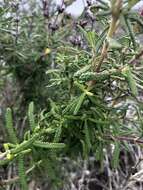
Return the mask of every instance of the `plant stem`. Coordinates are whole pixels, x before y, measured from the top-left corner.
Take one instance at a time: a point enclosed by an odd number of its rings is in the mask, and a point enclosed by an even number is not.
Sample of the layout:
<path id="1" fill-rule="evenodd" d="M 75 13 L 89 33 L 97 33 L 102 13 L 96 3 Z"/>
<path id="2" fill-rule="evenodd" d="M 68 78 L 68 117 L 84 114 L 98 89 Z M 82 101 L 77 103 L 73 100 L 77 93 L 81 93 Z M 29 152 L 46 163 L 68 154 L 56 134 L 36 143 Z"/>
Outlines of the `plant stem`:
<path id="1" fill-rule="evenodd" d="M 143 140 L 139 138 L 132 136 L 134 137 L 130 136 L 132 137 L 122 136 L 118 136 L 106 135 L 107 140 L 108 139 L 122 141 L 126 141 L 134 144 L 138 143 L 136 144 L 143 144 Z"/>
<path id="2" fill-rule="evenodd" d="M 117 29 L 118 25 L 119 25 L 119 21 L 120 11 L 122 7 L 122 0 L 118 0 L 117 2 L 113 4 L 112 13 L 112 17 L 109 29 L 108 31 L 106 41 L 105 39 L 104 43 L 101 53 L 101 57 L 98 64 L 96 68 L 96 72 L 99 72 L 102 64 L 104 60 L 107 55 L 108 50 L 109 46 L 107 39 L 112 38 L 113 35 Z"/>
<path id="3" fill-rule="evenodd" d="M 112 38 L 113 34 L 114 34 L 118 27 L 119 23 L 120 12 L 122 7 L 122 0 L 119 0 L 115 1 L 112 5 L 111 11 L 112 13 L 112 17 L 109 29 L 107 35 L 106 39 L 105 39 L 101 53 L 101 55 L 95 71 L 98 72 L 99 72 L 102 64 L 107 55 L 109 46 L 108 39 L 111 38 Z M 93 80 L 88 83 L 88 90 L 91 90 L 94 85 L 95 85 L 96 81 Z M 93 63 L 91 64 L 96 65 L 96 63 Z M 93 60 L 95 60 L 94 58 Z"/>
<path id="4" fill-rule="evenodd" d="M 1 180 L 0 183 L 1 186 L 8 185 L 12 184 L 18 181 L 20 178 L 19 176 L 15 176 L 15 177 L 9 179 Z M 33 171 L 36 167 L 37 166 L 38 166 L 43 162 L 41 160 L 35 164 L 25 172 L 26 174 L 27 175 Z"/>
<path id="5" fill-rule="evenodd" d="M 140 51 L 142 52 L 140 52 L 133 57 L 129 62 L 129 64 L 134 64 L 139 61 L 139 60 L 143 55 L 143 50 Z"/>

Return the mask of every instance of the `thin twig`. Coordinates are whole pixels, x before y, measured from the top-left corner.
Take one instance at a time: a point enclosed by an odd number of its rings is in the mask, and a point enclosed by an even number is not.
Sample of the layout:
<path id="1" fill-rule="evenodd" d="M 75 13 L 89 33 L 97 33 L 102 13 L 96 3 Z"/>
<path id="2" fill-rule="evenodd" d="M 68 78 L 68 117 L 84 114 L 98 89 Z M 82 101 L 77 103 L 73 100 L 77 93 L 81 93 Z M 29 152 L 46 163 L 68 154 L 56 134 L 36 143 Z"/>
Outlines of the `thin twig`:
<path id="1" fill-rule="evenodd" d="M 109 46 L 109 44 L 107 40 L 107 39 L 112 38 L 113 35 L 117 29 L 117 28 L 119 24 L 119 20 L 120 12 L 122 5 L 122 0 L 118 0 L 118 1 L 114 3 L 112 13 L 112 18 L 109 29 L 107 34 L 107 38 L 104 43 L 101 54 L 101 57 L 98 64 L 96 68 L 96 72 L 99 72 L 101 66 L 104 60 L 107 55 L 108 50 Z"/>
<path id="2" fill-rule="evenodd" d="M 95 70 L 97 71 L 95 72 L 99 72 L 102 64 L 104 60 L 107 56 L 109 45 L 108 39 L 111 38 L 112 38 L 113 35 L 117 29 L 119 25 L 119 21 L 120 11 L 122 7 L 122 0 L 118 0 L 113 3 L 111 13 L 112 11 L 112 17 L 109 29 L 107 35 L 106 39 L 105 39 L 101 53 L 100 59 L 99 60 L 97 64 L 96 63 L 92 63 L 93 65 L 97 65 Z M 97 82 L 94 80 L 90 81 L 89 80 L 88 86 L 88 90 L 91 90 L 95 84 Z M 97 59 L 93 59 L 94 61 Z"/>
<path id="3" fill-rule="evenodd" d="M 15 177 L 9 179 L 1 180 L 0 182 L 0 186 L 3 186 L 15 183 L 16 182 L 19 180 L 19 176 L 15 176 Z M 37 166 L 38 164 L 38 166 L 42 163 L 41 159 L 39 162 L 34 165 L 26 171 L 26 175 L 27 175 L 33 171 Z"/>
<path id="4" fill-rule="evenodd" d="M 131 136 L 132 137 L 122 136 L 118 136 L 106 135 L 106 138 L 113 140 L 126 141 L 131 142 L 129 143 L 137 144 L 135 143 L 139 144 L 143 144 L 143 140 L 137 137 Z"/>
<path id="5" fill-rule="evenodd" d="M 142 51 L 134 56 L 129 62 L 129 64 L 134 64 L 139 61 L 139 60 L 143 55 L 143 49 Z"/>

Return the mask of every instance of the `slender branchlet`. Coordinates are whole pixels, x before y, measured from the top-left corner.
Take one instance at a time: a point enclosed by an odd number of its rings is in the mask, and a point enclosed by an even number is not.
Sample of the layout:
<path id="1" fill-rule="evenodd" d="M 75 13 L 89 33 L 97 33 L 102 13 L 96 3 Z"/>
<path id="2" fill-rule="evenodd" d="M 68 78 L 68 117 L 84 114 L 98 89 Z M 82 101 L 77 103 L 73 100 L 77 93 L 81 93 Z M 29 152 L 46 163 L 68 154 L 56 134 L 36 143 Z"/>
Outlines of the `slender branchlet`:
<path id="1" fill-rule="evenodd" d="M 106 40 L 104 42 L 103 47 L 101 53 L 101 57 L 98 63 L 97 62 L 96 72 L 99 72 L 100 70 L 101 65 L 106 57 L 107 55 L 108 50 L 109 46 L 108 39 L 113 37 L 114 34 L 119 24 L 119 19 L 122 7 L 122 0 L 113 1 L 115 0 L 113 0 L 111 4 L 111 12 L 112 16 L 110 25 L 107 35 Z"/>

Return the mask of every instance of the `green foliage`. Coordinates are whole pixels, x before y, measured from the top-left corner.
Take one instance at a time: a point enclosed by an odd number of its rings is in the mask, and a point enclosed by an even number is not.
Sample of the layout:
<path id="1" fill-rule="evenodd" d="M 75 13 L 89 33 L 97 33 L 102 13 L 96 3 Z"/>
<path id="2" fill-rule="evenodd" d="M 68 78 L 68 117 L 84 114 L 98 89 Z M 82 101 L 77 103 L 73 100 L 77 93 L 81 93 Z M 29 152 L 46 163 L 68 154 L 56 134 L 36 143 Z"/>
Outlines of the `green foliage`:
<path id="1" fill-rule="evenodd" d="M 18 165 L 19 173 L 21 188 L 23 190 L 27 190 L 28 188 L 26 180 L 26 176 L 25 172 L 24 161 L 23 155 L 19 155 L 18 158 Z"/>
<path id="2" fill-rule="evenodd" d="M 114 152 L 113 153 L 113 157 L 112 164 L 114 168 L 117 168 L 119 164 L 119 160 L 120 148 L 119 142 L 115 142 Z"/>
<path id="3" fill-rule="evenodd" d="M 77 115 L 78 112 L 83 102 L 86 95 L 86 93 L 85 93 L 81 94 L 81 95 L 78 99 L 77 104 L 74 110 L 73 114 L 76 115 Z"/>
<path id="4" fill-rule="evenodd" d="M 42 148 L 55 149 L 60 149 L 65 147 L 65 144 L 61 143 L 49 143 L 45 142 L 35 141 L 34 144 L 34 146 Z"/>
<path id="5" fill-rule="evenodd" d="M 81 49 L 75 49 L 74 55 L 71 47 L 68 47 L 61 52 L 60 47 L 56 57 L 56 68 L 47 72 L 50 79 L 50 85 L 48 85 L 48 89 L 54 90 L 56 87 L 55 98 L 52 99 L 55 103 L 56 107 L 55 113 L 52 113 L 53 105 L 49 114 L 50 116 L 48 120 L 49 125 L 61 126 L 61 119 L 62 121 L 62 131 L 60 139 L 64 139 L 66 144 L 69 146 L 66 150 L 68 154 L 74 156 L 81 150 L 84 156 L 95 152 L 96 159 L 102 162 L 104 158 L 104 153 L 103 149 L 107 147 L 111 143 L 112 135 L 116 138 L 119 135 L 125 135 L 129 132 L 138 133 L 135 128 L 131 129 L 128 125 L 125 127 L 126 116 L 129 104 L 127 102 L 131 100 L 135 101 L 137 106 L 136 98 L 139 94 L 139 90 L 138 88 L 139 84 L 134 73 L 134 65 L 128 64 L 134 57 L 134 56 L 141 48 L 136 40 L 133 30 L 133 25 L 132 14 L 137 18 L 134 13 L 127 10 L 125 5 L 125 11 L 123 10 L 120 18 L 123 29 L 127 30 L 125 34 L 115 39 L 110 37 L 106 38 L 108 27 L 106 18 L 101 17 L 104 21 L 103 30 L 100 34 L 83 29 L 80 25 L 78 28 L 87 41 L 88 47 L 88 51 L 81 51 Z M 100 71 L 96 72 L 96 68 L 102 56 L 100 53 L 102 50 L 103 42 L 108 45 L 104 46 L 108 49 L 106 59 L 104 58 Z M 120 151 L 120 146 L 115 144 L 115 149 L 113 155 L 113 166 L 118 167 L 118 159 Z M 91 87 L 89 82 L 94 82 L 94 85 Z M 65 139 L 66 138 L 70 133 L 70 137 Z M 97 18 L 100 16 L 97 12 Z M 131 48 L 131 52 L 127 50 Z M 125 22 L 123 24 L 123 17 Z M 125 97 L 124 101 L 122 97 Z M 114 2 L 113 3 L 113 9 L 114 7 Z"/>
<path id="6" fill-rule="evenodd" d="M 136 49 L 136 44 L 135 35 L 133 29 L 133 27 L 129 19 L 127 18 L 125 18 L 126 27 L 130 36 L 134 49 L 135 51 Z"/>
<path id="7" fill-rule="evenodd" d="M 8 107 L 6 114 L 6 125 L 9 136 L 9 139 L 11 143 L 15 144 L 16 147 L 18 143 L 18 140 L 16 136 L 15 130 L 13 126 L 12 114 L 12 110 L 9 108 Z M 18 171 L 20 179 L 21 188 L 22 190 L 26 190 L 28 188 L 26 180 L 25 170 L 24 165 L 24 159 L 23 154 L 22 154 L 18 156 L 18 170 L 20 171 Z M 8 153 L 7 154 L 7 159 L 4 161 L 9 160 L 13 159 L 16 156 L 18 155 L 13 155 L 13 153 L 9 150 L 9 146 L 5 144 L 5 148 Z M 0 165 L 2 165 L 5 163 L 1 162 Z"/>
<path id="8" fill-rule="evenodd" d="M 18 82 L 22 96 L 22 100 L 18 108 L 22 105 L 22 110 L 16 112 L 16 114 L 20 113 L 23 118 L 25 110 L 28 108 L 27 116 L 29 124 L 24 132 L 22 139 L 18 139 L 13 124 L 12 111 L 8 108 L 6 114 L 6 126 L 9 137 L 8 142 L 4 145 L 5 149 L 4 156 L 0 161 L 1 166 L 14 162 L 18 159 L 18 165 L 21 189 L 27 189 L 27 180 L 34 176 L 26 176 L 26 171 L 24 166 L 26 161 L 25 157 L 30 160 L 29 165 L 38 165 L 35 163 L 42 163 L 35 168 L 42 171 L 44 177 L 48 173 L 52 180 L 54 179 L 57 163 L 60 157 L 70 157 L 75 160 L 80 154 L 87 160 L 89 155 L 94 155 L 97 161 L 101 162 L 101 168 L 103 167 L 105 152 L 113 147 L 112 165 L 114 168 L 118 167 L 121 148 L 126 148 L 124 141 L 128 141 L 128 136 L 134 137 L 142 137 L 143 132 L 142 115 L 142 103 L 137 99 L 140 94 L 140 89 L 143 89 L 142 71 L 142 61 L 140 61 L 142 47 L 137 41 L 133 29 L 133 25 L 136 24 L 143 26 L 140 16 L 133 13 L 130 9 L 137 1 L 128 2 L 129 9 L 125 6 L 121 6 L 122 11 L 119 11 L 115 1 L 112 1 L 112 7 L 105 3 L 100 1 L 98 6 L 91 7 L 91 12 L 97 17 L 97 27 L 101 28 L 99 32 L 78 25 L 76 33 L 81 36 L 83 44 L 75 47 L 64 40 L 69 38 L 67 34 L 75 33 L 75 31 L 70 25 L 61 26 L 57 32 L 48 32 L 41 17 L 32 16 L 34 27 L 28 32 L 26 17 L 21 17 L 20 33 L 17 40 L 12 34 L 12 24 L 6 18 L 2 17 L 6 23 L 1 22 L 5 37 L 0 36 L 2 61 L 5 63 L 3 68 L 4 72 L 11 73 L 12 77 Z M 133 103 L 136 109 L 133 119 L 128 118 L 128 111 Z M 121 26 L 121 35 L 117 33 L 115 37 L 114 35 Z M 2 14 L 7 11 L 3 9 Z M 123 141 L 121 137 L 125 137 Z"/>
<path id="9" fill-rule="evenodd" d="M 137 96 L 138 94 L 138 92 L 136 82 L 133 77 L 132 73 L 129 67 L 128 66 L 125 70 L 124 69 L 122 73 L 125 75 L 125 76 L 129 84 L 131 91 L 133 94 L 133 95 Z"/>
<path id="10" fill-rule="evenodd" d="M 33 129 L 37 126 L 35 126 L 34 111 L 34 104 L 32 101 L 29 105 L 28 111 L 28 115 L 29 123 L 31 130 L 35 130 Z"/>
<path id="11" fill-rule="evenodd" d="M 52 134 L 55 130 L 53 132 L 52 128 L 43 129 L 38 127 L 33 130 L 33 134 L 26 132 L 29 135 L 25 135 L 25 139 L 24 141 L 19 143 L 19 141 L 16 136 L 13 125 L 12 124 L 13 122 L 12 117 L 11 110 L 12 109 L 8 108 L 6 114 L 6 127 L 7 127 L 10 138 L 11 144 L 10 143 L 4 144 L 5 150 L 6 151 L 4 156 L 2 161 L 1 159 L 0 161 L 0 165 L 4 165 L 16 159 L 18 159 L 18 169 L 19 177 L 21 188 L 22 190 L 26 190 L 28 188 L 26 180 L 26 174 L 24 164 L 25 163 L 24 159 L 24 155 L 27 154 L 31 154 L 33 150 L 33 149 L 37 148 L 44 149 L 49 149 L 53 150 L 57 149 L 61 149 L 65 148 L 65 144 L 63 143 L 49 142 L 41 141 L 43 135 L 48 134 Z M 29 105 L 28 114 L 29 122 L 31 128 L 32 125 L 32 128 L 34 123 L 35 125 L 35 120 L 33 116 L 33 111 L 34 105 L 32 101 Z M 53 135 L 53 140 L 55 136 L 56 135 Z M 35 159 L 34 156 L 33 159 Z"/>
<path id="12" fill-rule="evenodd" d="M 15 130 L 13 126 L 12 113 L 12 111 L 9 107 L 6 112 L 6 126 L 8 133 L 10 142 L 15 144 L 19 142 L 18 141 L 17 139 Z"/>
<path id="13" fill-rule="evenodd" d="M 139 0 L 128 0 L 128 7 L 130 8 L 134 6 L 135 4 L 139 2 Z"/>

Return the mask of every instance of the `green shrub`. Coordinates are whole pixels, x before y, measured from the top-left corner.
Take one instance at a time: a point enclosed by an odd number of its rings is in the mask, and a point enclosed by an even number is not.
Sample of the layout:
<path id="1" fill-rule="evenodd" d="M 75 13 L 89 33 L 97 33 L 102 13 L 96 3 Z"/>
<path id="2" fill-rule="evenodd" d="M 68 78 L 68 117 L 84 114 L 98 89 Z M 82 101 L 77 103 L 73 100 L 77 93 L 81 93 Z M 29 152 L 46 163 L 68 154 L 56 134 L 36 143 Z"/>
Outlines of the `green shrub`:
<path id="1" fill-rule="evenodd" d="M 101 1 L 101 7 L 91 6 L 91 11 L 96 12 L 97 22 L 97 26 L 101 27 L 102 31 L 98 33 L 78 26 L 77 31 L 81 36 L 85 44 L 85 48 L 77 47 L 72 47 L 68 44 L 63 46 L 60 40 L 56 40 L 56 35 L 51 37 L 51 42 L 52 40 L 57 42 L 51 50 L 51 54 L 55 52 L 54 48 L 56 48 L 55 65 L 52 69 L 48 64 L 49 58 L 46 62 L 46 58 L 41 55 L 37 56 L 38 51 L 46 48 L 45 37 L 45 30 L 41 35 L 40 39 L 34 36 L 26 40 L 26 35 L 22 33 L 22 41 L 16 47 L 16 49 L 4 50 L 3 55 L 9 71 L 11 68 L 13 73 L 20 82 L 26 87 L 25 98 L 26 102 L 34 101 L 36 105 L 43 95 L 43 91 L 39 87 L 44 85 L 44 91 L 49 91 L 49 97 L 46 96 L 48 108 L 42 111 L 37 111 L 34 115 L 34 102 L 29 103 L 28 118 L 30 127 L 25 133 L 22 140 L 17 138 L 12 123 L 11 109 L 8 108 L 6 114 L 6 125 L 9 136 L 9 142 L 5 144 L 5 152 L 1 153 L 0 165 L 4 165 L 18 160 L 19 176 L 21 189 L 27 189 L 27 186 L 24 165 L 24 160 L 30 158 L 30 171 L 43 165 L 48 168 L 49 174 L 53 181 L 55 176 L 52 172 L 55 167 L 53 163 L 60 157 L 68 156 L 72 158 L 77 158 L 80 154 L 86 160 L 90 154 L 94 155 L 97 161 L 100 161 L 101 167 L 104 159 L 105 150 L 111 149 L 110 145 L 114 145 L 112 164 L 113 168 L 118 167 L 120 149 L 124 148 L 128 151 L 128 143 L 135 143 L 142 144 L 142 103 L 139 96 L 142 89 L 142 62 L 140 58 L 143 54 L 142 50 L 142 45 L 136 39 L 133 27 L 137 22 L 142 28 L 142 17 L 133 12 L 131 8 L 137 1 L 130 1 L 123 6 L 122 0 L 115 1 L 113 0 L 110 7 Z M 131 105 L 135 111 L 131 118 L 127 116 Z M 28 53 L 32 43 L 32 55 Z M 9 35 L 8 47 L 12 39 Z M 59 38 L 60 32 L 56 34 Z M 34 91 L 30 89 L 36 88 Z M 61 150 L 57 152 L 54 150 Z"/>

